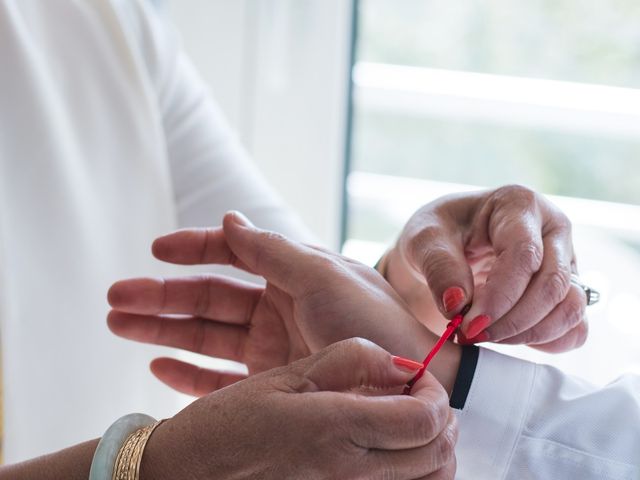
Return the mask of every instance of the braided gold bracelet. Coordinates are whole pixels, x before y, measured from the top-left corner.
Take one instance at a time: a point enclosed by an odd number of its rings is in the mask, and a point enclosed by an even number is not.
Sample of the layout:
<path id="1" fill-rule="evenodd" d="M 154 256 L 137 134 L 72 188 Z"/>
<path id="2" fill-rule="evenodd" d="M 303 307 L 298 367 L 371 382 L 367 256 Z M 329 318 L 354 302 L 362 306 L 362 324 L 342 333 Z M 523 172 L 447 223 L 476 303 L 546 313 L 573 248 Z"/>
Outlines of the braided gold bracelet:
<path id="1" fill-rule="evenodd" d="M 129 435 L 120 449 L 116 458 L 112 480 L 139 480 L 139 475 L 141 462 L 145 447 L 152 433 L 164 420 L 163 420 L 142 428 Z"/>

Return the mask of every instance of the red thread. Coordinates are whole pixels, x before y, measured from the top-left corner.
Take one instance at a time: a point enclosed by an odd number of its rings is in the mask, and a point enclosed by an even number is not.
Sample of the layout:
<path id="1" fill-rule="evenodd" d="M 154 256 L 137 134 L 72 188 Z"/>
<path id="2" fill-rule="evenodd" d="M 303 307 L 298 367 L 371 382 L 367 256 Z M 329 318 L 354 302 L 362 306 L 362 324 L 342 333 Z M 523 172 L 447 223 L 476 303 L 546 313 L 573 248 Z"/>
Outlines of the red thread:
<path id="1" fill-rule="evenodd" d="M 428 354 L 423 362 L 423 365 L 414 378 L 409 381 L 405 386 L 403 392 L 404 395 L 409 395 L 414 385 L 423 375 L 432 359 L 434 358 L 448 339 L 452 336 L 463 321 L 464 312 L 456 316 L 450 321 L 441 337 Z"/>

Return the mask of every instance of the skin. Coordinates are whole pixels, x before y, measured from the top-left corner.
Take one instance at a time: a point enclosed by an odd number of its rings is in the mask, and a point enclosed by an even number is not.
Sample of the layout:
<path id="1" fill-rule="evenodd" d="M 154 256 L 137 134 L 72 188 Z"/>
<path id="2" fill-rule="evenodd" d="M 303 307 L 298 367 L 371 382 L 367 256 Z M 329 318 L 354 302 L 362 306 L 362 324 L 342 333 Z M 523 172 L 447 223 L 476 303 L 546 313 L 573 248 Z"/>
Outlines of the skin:
<path id="1" fill-rule="evenodd" d="M 364 333 L 399 354 L 420 360 L 436 339 L 416 322 L 412 313 L 433 329 L 442 331 L 437 319 L 453 317 L 467 303 L 474 303 L 461 330 L 468 331 L 470 320 L 483 313 L 491 319 L 482 339 L 508 343 L 525 343 L 547 351 L 563 351 L 583 344 L 587 332 L 584 292 L 569 284 L 569 274 L 576 270 L 568 220 L 547 201 L 523 187 L 506 187 L 494 191 L 452 196 L 422 207 L 407 224 L 398 242 L 384 260 L 385 274 L 397 294 L 364 266 L 313 247 L 290 248 L 292 243 L 274 233 L 257 231 L 236 214 L 225 219 L 225 229 L 179 232 L 158 240 L 153 248 L 158 258 L 177 263 L 228 263 L 264 276 L 269 282 L 264 290 L 218 277 L 199 277 L 177 281 L 141 279 L 118 284 L 109 297 L 116 308 L 109 318 L 110 327 L 118 334 L 144 342 L 165 344 L 246 362 L 251 374 L 298 359 L 336 340 Z M 161 426 L 148 445 L 141 479 L 177 475 L 186 478 L 206 478 L 209 464 L 196 465 L 203 470 L 182 471 L 184 456 L 198 450 L 203 457 L 221 459 L 184 440 L 209 412 L 204 406 L 199 414 L 185 411 Z M 0 479 L 86 478 L 96 440 L 33 461 L 0 469 Z M 157 359 L 151 367 L 158 377 L 178 390 L 201 395 L 229 385 L 222 393 L 246 384 L 259 376 L 237 383 L 242 377 L 205 370 L 170 359 Z M 430 368 L 439 382 L 450 392 L 460 359 L 460 347 L 448 342 Z M 234 473 L 231 464 L 228 477 L 281 475 L 264 457 L 256 459 L 256 470 Z M 454 285 L 464 290 L 464 301 L 454 309 L 444 309 L 443 292 Z M 444 467 L 428 466 L 433 473 L 414 478 L 453 478 L 456 462 L 443 460 Z M 263 390 L 240 391 L 239 398 L 260 398 Z M 182 313 L 188 317 L 176 322 L 168 313 Z M 161 308 L 157 304 L 158 286 L 163 292 Z M 174 292 L 177 303 L 165 302 Z M 206 395 L 201 402 L 221 393 Z M 285 356 L 278 348 L 288 346 Z M 215 408 L 224 411 L 223 406 L 214 402 Z M 238 398 L 228 402 L 237 407 Z"/>
<path id="2" fill-rule="evenodd" d="M 224 219 L 222 228 L 184 230 L 157 239 L 152 250 L 159 259 L 182 264 L 205 263 L 231 264 L 264 277 L 267 286 L 260 287 L 215 275 L 173 278 L 140 278 L 121 281 L 111 287 L 108 298 L 113 309 L 108 318 L 109 327 L 116 334 L 132 340 L 170 346 L 247 364 L 250 375 L 289 363 L 342 339 L 359 336 L 369 339 L 394 354 L 421 361 L 438 338 L 414 318 L 406 304 L 380 274 L 369 267 L 334 253 L 291 241 L 281 235 L 258 229 L 239 213 L 230 213 Z M 201 395 L 236 382 L 243 377 L 222 372 L 205 370 L 167 357 L 153 361 L 152 370 L 156 376 L 173 388 L 188 394 Z M 433 365 L 432 372 L 449 392 L 452 388 L 459 363 L 460 349 L 449 343 Z"/>
<path id="3" fill-rule="evenodd" d="M 415 375 L 416 370 L 397 365 L 388 352 L 366 340 L 350 339 L 330 346 L 315 354 L 286 366 L 268 371 L 201 398 L 158 427 L 150 439 L 144 454 L 140 474 L 142 480 L 229 478 L 279 479 L 283 478 L 408 479 L 444 480 L 453 478 L 455 470 L 454 448 L 457 435 L 455 419 L 448 406 L 448 397 L 435 378 L 428 376 L 417 383 L 412 396 L 397 395 L 403 384 Z M 93 441 L 40 459 L 2 469 L 0 478 L 18 480 L 67 478 L 86 479 L 97 442 Z"/>
<path id="4" fill-rule="evenodd" d="M 585 314 L 586 300 L 584 291 L 570 282 L 570 273 L 577 273 L 570 223 L 566 216 L 541 195 L 521 186 L 506 186 L 495 190 L 457 194 L 441 198 L 419 209 L 406 225 L 395 247 L 389 251 L 383 262 L 386 278 L 407 302 L 415 316 L 436 332 L 441 332 L 445 322 L 461 311 L 466 304 L 473 304 L 461 327 L 462 335 L 458 337 L 464 342 L 488 341 L 513 344 L 527 344 L 543 351 L 560 352 L 581 346 L 587 338 L 588 326 Z M 445 291 L 452 287 L 460 287 L 464 293 L 464 300 L 447 312 L 443 299 Z M 468 338 L 470 323 L 480 315 L 488 315 L 489 322 L 482 335 L 473 339 Z"/>

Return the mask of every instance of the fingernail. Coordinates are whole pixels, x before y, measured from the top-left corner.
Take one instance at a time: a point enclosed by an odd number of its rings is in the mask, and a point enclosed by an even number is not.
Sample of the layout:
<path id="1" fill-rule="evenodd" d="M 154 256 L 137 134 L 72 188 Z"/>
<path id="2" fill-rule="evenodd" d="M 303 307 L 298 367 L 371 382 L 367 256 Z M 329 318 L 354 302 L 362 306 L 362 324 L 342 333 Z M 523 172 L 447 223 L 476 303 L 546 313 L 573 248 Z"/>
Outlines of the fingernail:
<path id="1" fill-rule="evenodd" d="M 461 304 L 465 297 L 465 292 L 461 287 L 455 286 L 447 288 L 445 291 L 442 298 L 444 307 L 446 312 L 450 312 L 456 310 Z"/>
<path id="2" fill-rule="evenodd" d="M 472 338 L 467 339 L 468 344 L 473 344 L 486 342 L 490 340 L 490 338 L 487 332 L 485 331 L 484 331 Z"/>
<path id="3" fill-rule="evenodd" d="M 245 215 L 238 211 L 231 211 L 232 220 L 237 224 L 244 227 L 253 227 L 253 225 Z"/>
<path id="4" fill-rule="evenodd" d="M 412 372 L 419 370 L 423 367 L 423 364 L 403 357 L 396 356 L 392 356 L 392 360 L 395 365 L 407 371 Z"/>
<path id="5" fill-rule="evenodd" d="M 465 335 L 468 339 L 472 339 L 477 336 L 485 329 L 489 326 L 490 322 L 490 317 L 486 315 L 479 315 L 470 322 Z"/>

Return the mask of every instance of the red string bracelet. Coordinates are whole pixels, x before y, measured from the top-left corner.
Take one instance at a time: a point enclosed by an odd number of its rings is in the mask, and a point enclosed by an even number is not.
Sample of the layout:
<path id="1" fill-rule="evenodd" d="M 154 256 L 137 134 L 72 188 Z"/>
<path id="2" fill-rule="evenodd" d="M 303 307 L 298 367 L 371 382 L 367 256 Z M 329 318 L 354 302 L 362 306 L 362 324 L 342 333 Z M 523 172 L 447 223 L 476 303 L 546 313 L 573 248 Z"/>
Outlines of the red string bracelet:
<path id="1" fill-rule="evenodd" d="M 432 359 L 433 359 L 445 343 L 455 332 L 462 322 L 464 314 L 467 312 L 470 306 L 467 306 L 463 311 L 463 312 L 457 315 L 450 321 L 441 337 L 428 354 L 423 362 L 423 366 L 413 378 L 406 384 L 403 391 L 403 395 L 410 395 L 412 388 L 415 384 L 423 375 Z"/>

